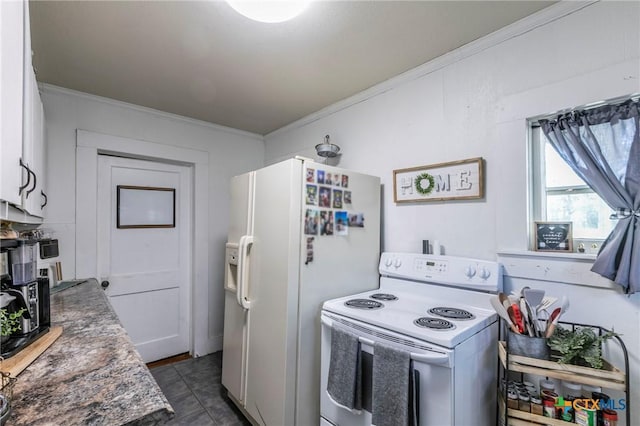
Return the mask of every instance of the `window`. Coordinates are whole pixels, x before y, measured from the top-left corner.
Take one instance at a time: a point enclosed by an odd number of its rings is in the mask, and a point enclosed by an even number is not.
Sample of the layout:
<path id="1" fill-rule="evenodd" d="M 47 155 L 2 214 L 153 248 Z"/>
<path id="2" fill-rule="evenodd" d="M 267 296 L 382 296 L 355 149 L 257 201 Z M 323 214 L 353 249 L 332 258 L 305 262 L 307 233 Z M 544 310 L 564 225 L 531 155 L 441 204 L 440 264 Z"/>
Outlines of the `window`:
<path id="1" fill-rule="evenodd" d="M 616 221 L 609 218 L 613 211 L 594 191 L 589 188 L 581 178 L 577 176 L 564 160 L 560 157 L 548 141 L 541 128 L 534 123 L 531 127 L 532 193 L 532 205 L 531 217 L 532 221 L 557 221 L 564 222 L 571 221 L 573 225 L 574 248 L 578 249 L 581 243 L 587 253 L 595 253 L 605 238 L 609 235 L 615 225 Z"/>

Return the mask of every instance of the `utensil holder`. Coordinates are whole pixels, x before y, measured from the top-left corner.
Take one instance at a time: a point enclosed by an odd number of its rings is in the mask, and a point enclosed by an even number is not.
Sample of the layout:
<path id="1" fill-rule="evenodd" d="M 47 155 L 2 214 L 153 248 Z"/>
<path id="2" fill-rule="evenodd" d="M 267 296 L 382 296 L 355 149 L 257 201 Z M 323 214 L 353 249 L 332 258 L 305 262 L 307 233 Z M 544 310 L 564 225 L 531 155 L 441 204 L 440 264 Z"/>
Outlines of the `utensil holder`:
<path id="1" fill-rule="evenodd" d="M 509 331 L 507 337 L 507 349 L 510 354 L 545 360 L 549 360 L 550 356 L 550 349 L 547 343 L 547 338 L 531 337 L 527 335 L 514 333 L 513 331 Z"/>

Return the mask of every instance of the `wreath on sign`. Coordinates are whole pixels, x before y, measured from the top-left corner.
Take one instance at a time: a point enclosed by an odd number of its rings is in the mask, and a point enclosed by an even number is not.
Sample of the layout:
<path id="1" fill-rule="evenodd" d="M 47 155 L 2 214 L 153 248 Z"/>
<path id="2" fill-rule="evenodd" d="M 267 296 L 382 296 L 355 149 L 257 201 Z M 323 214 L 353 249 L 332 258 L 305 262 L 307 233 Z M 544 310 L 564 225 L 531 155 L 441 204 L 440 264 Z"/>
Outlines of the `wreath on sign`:
<path id="1" fill-rule="evenodd" d="M 414 184 L 417 192 L 423 195 L 428 195 L 432 192 L 435 185 L 435 181 L 433 176 L 427 173 L 423 173 L 418 175 L 415 179 Z"/>

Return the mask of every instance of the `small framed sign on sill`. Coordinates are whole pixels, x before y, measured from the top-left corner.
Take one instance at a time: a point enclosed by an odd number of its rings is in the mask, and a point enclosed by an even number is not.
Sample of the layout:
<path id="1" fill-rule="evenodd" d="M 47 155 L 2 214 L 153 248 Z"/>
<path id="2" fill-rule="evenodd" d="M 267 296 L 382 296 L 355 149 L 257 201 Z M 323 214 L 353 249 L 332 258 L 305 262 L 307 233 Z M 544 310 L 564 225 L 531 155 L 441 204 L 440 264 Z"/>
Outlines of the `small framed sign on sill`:
<path id="1" fill-rule="evenodd" d="M 551 251 L 571 253 L 573 251 L 572 242 L 572 222 L 537 222 L 534 223 L 534 251 Z"/>

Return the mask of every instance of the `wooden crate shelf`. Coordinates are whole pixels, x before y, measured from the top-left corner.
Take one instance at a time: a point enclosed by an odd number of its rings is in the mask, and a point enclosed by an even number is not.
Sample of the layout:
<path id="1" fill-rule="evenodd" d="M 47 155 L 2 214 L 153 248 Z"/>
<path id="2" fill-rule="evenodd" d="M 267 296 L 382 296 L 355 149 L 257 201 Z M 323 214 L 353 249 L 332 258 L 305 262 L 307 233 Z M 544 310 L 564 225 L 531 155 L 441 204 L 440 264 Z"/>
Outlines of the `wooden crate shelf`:
<path id="1" fill-rule="evenodd" d="M 506 366 L 506 343 L 503 341 L 499 341 L 499 354 L 501 362 L 504 368 L 513 371 L 549 377 L 611 389 L 625 391 L 626 387 L 625 378 L 625 373 L 605 361 L 603 370 L 596 369 L 544 360 L 509 354 L 509 367 Z"/>
<path id="2" fill-rule="evenodd" d="M 510 426 L 533 425 L 566 426 L 574 425 L 574 423 L 548 417 L 538 415 L 515 409 L 509 408 L 507 411 L 508 419 L 508 423 Z M 504 410 L 505 406 L 503 396 L 500 394 L 498 398 L 500 402 L 500 412 L 501 416 L 504 416 Z"/>

